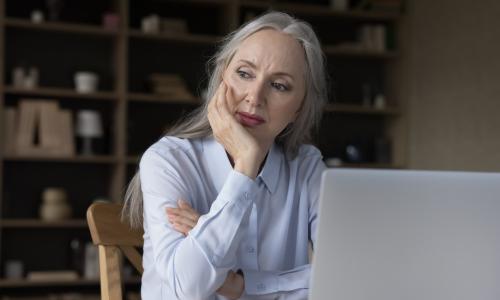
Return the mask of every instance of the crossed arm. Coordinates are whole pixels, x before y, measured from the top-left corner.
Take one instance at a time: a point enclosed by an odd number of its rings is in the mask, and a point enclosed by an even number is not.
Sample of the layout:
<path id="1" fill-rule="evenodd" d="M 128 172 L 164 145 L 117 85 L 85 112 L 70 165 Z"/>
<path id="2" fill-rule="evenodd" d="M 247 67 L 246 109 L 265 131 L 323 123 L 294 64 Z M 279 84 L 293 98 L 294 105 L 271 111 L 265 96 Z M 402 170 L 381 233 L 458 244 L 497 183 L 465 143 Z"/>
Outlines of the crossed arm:
<path id="1" fill-rule="evenodd" d="M 178 199 L 178 208 L 168 207 L 166 209 L 168 219 L 174 229 L 186 236 L 188 235 L 191 230 L 198 222 L 200 215 L 190 206 L 188 202 L 182 199 Z M 217 293 L 226 297 L 229 299 L 238 299 L 243 294 L 244 288 L 244 281 L 242 273 L 237 273 L 231 270 L 230 269 L 222 286 L 217 291 Z"/>

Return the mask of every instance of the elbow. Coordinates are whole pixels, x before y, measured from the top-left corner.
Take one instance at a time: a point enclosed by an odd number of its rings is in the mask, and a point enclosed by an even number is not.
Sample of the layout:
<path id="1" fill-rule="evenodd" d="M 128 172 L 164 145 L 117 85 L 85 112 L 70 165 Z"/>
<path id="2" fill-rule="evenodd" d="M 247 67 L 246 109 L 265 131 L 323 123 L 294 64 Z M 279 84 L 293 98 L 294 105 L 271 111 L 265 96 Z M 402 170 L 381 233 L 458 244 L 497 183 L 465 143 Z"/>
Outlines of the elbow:
<path id="1" fill-rule="evenodd" d="M 175 294 L 178 299 L 205 299 L 214 294 L 219 287 L 224 283 L 226 271 L 208 267 L 201 266 L 207 266 L 205 262 L 198 261 L 193 255 L 188 261 L 181 255 L 175 255 L 179 253 L 175 253 L 168 259 L 155 261 L 155 269 L 162 282 L 168 286 L 171 291 Z M 163 261 L 166 263 L 159 263 Z"/>
<path id="2" fill-rule="evenodd" d="M 221 284 L 218 279 L 215 271 L 201 270 L 195 270 L 191 267 L 187 272 L 175 272 L 168 284 L 169 284 L 178 299 L 205 299 L 214 294 Z"/>

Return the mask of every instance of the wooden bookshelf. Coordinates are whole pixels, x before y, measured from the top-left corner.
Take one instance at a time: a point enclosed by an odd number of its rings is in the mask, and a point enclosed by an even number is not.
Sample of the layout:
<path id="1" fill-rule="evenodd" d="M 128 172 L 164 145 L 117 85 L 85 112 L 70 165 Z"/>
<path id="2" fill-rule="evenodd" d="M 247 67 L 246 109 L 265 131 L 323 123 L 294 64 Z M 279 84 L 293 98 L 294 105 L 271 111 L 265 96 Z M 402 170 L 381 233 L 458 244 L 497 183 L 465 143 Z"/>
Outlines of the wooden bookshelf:
<path id="1" fill-rule="evenodd" d="M 137 93 L 129 93 L 127 97 L 129 101 L 136 102 L 148 102 L 165 103 L 180 104 L 193 105 L 197 105 L 201 104 L 201 100 L 196 98 L 188 99 L 182 99 L 159 94 Z"/>
<path id="2" fill-rule="evenodd" d="M 57 22 L 48 21 L 39 23 L 35 23 L 25 19 L 15 18 L 9 18 L 11 17 L 5 19 L 5 26 L 8 28 L 13 28 L 33 30 L 38 30 L 58 32 L 62 32 L 78 34 L 82 34 L 98 36 L 108 36 L 112 37 L 117 35 L 117 31 L 107 29 L 101 26 L 71 23 Z"/>
<path id="3" fill-rule="evenodd" d="M 35 96 L 58 97 L 63 98 L 84 99 L 105 100 L 116 101 L 118 97 L 117 93 L 113 92 L 100 91 L 96 92 L 88 93 L 79 93 L 72 89 L 67 88 L 47 87 L 40 87 L 29 89 L 18 88 L 11 86 L 6 86 L 4 89 L 5 93 L 10 95 L 29 96 Z"/>
<path id="4" fill-rule="evenodd" d="M 141 39 L 146 39 L 161 40 L 166 41 L 183 43 L 202 44 L 207 44 L 211 45 L 221 40 L 223 38 L 220 36 L 216 36 L 196 34 L 176 34 L 154 33 L 145 33 L 137 29 L 130 29 L 128 32 L 128 36 L 132 38 Z"/>
<path id="5" fill-rule="evenodd" d="M 307 21 L 332 22 L 346 27 L 347 31 L 355 32 L 358 26 L 368 23 L 384 24 L 394 29 L 395 47 L 385 51 L 371 51 L 341 48 L 335 39 L 322 46 L 329 62 L 364 64 L 376 74 L 383 74 L 383 89 L 389 104 L 384 110 L 358 104 L 332 103 L 325 107 L 324 119 L 341 119 L 346 122 L 374 123 L 386 137 L 399 147 L 393 151 L 396 157 L 392 163 L 343 163 L 338 167 L 353 168 L 405 168 L 404 142 L 405 127 L 401 125 L 405 115 L 404 101 L 395 86 L 398 81 L 399 58 L 406 54 L 398 46 L 404 38 L 399 29 L 400 15 L 380 12 L 362 11 L 334 11 L 326 5 L 314 5 L 305 0 L 301 2 L 240 0 L 187 0 L 153 1 L 109 0 L 99 1 L 95 0 L 71 2 L 72 8 L 84 7 L 80 14 L 57 22 L 32 23 L 28 18 L 30 11 L 41 8 L 28 1 L 0 0 L 0 115 L 6 106 L 14 107 L 24 98 L 56 99 L 63 107 L 75 113 L 82 109 L 96 110 L 102 114 L 106 137 L 99 155 L 65 157 L 11 155 L 0 151 L 0 260 L 13 259 L 24 260 L 13 241 L 22 243 L 23 247 L 33 247 L 37 238 L 54 238 L 58 244 L 75 237 L 88 239 L 84 209 L 97 196 L 120 202 L 139 161 L 141 152 L 167 127 L 203 103 L 199 97 L 185 99 L 149 93 L 148 78 L 151 73 L 176 73 L 182 77 L 193 95 L 204 85 L 205 63 L 223 37 L 243 23 L 246 12 L 259 14 L 270 9 L 288 12 Z M 40 203 L 39 193 L 47 186 L 55 186 L 60 183 L 74 199 L 74 219 L 56 222 L 43 222 L 37 218 L 36 211 Z M 57 291 L 59 287 L 85 287 L 98 292 L 98 280 L 81 279 L 68 281 L 37 281 L 0 279 L 0 289 L 18 292 L 25 288 L 38 288 L 47 292 Z M 189 24 L 189 33 L 170 34 L 162 33 L 149 34 L 140 30 L 141 18 L 150 12 L 163 16 L 183 17 Z M 40 78 L 46 79 L 52 73 L 56 74 L 37 88 L 29 89 L 15 88 L 12 83 L 12 68 L 25 60 L 40 69 Z M 101 90 L 87 94 L 78 93 L 72 86 L 74 71 L 88 68 L 100 74 L 99 86 L 105 82 Z M 54 269 L 68 268 L 57 258 L 68 254 L 63 246 L 58 253 L 42 244 L 35 260 L 26 259 L 25 271 L 44 269 L 37 262 L 44 261 Z M 120 21 L 118 30 L 109 30 L 99 24 L 103 14 L 102 8 L 118 14 Z M 325 138 L 327 146 L 336 143 L 346 136 L 360 134 L 348 131 L 357 126 L 340 126 L 341 136 L 332 136 Z M 360 84 L 356 83 L 350 86 L 356 93 L 337 99 L 360 99 L 357 94 Z M 140 284 L 140 277 L 125 282 L 134 285 Z M 131 9 L 135 4 L 144 10 Z M 4 136 L 0 130 L 0 146 Z M 333 152 L 324 157 L 336 157 Z M 328 29 L 326 34 L 336 34 Z M 340 72 L 336 78 L 344 78 Z M 208 15 L 204 10 L 215 12 Z"/>

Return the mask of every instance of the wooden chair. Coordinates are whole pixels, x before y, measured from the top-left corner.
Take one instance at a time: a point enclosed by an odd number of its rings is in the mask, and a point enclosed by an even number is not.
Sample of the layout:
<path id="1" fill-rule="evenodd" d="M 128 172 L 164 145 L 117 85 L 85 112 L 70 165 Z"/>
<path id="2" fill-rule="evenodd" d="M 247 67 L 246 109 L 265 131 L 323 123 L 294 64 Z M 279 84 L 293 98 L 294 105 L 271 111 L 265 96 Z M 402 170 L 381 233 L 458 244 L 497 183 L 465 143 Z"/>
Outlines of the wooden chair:
<path id="1" fill-rule="evenodd" d="M 141 275 L 143 272 L 141 255 L 136 247 L 143 247 L 143 234 L 142 230 L 132 230 L 128 225 L 121 222 L 120 217 L 122 205 L 111 203 L 94 203 L 87 209 L 87 220 L 92 238 L 94 244 L 98 246 L 100 273 L 101 299 L 106 300 L 113 300 L 122 299 L 122 284 L 120 258 L 121 258 L 120 252 L 122 252 Z"/>

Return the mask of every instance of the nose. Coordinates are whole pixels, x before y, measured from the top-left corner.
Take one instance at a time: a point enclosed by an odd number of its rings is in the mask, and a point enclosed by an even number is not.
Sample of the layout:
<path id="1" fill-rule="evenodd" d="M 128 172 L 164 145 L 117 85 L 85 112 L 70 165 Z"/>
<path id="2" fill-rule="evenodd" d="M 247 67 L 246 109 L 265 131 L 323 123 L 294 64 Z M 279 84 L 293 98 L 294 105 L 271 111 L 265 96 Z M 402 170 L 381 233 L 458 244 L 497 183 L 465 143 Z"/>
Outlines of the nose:
<path id="1" fill-rule="evenodd" d="M 255 80 L 248 88 L 248 90 L 245 101 L 251 105 L 254 106 L 260 106 L 264 103 L 266 99 L 265 90 L 265 85 L 263 82 Z"/>

